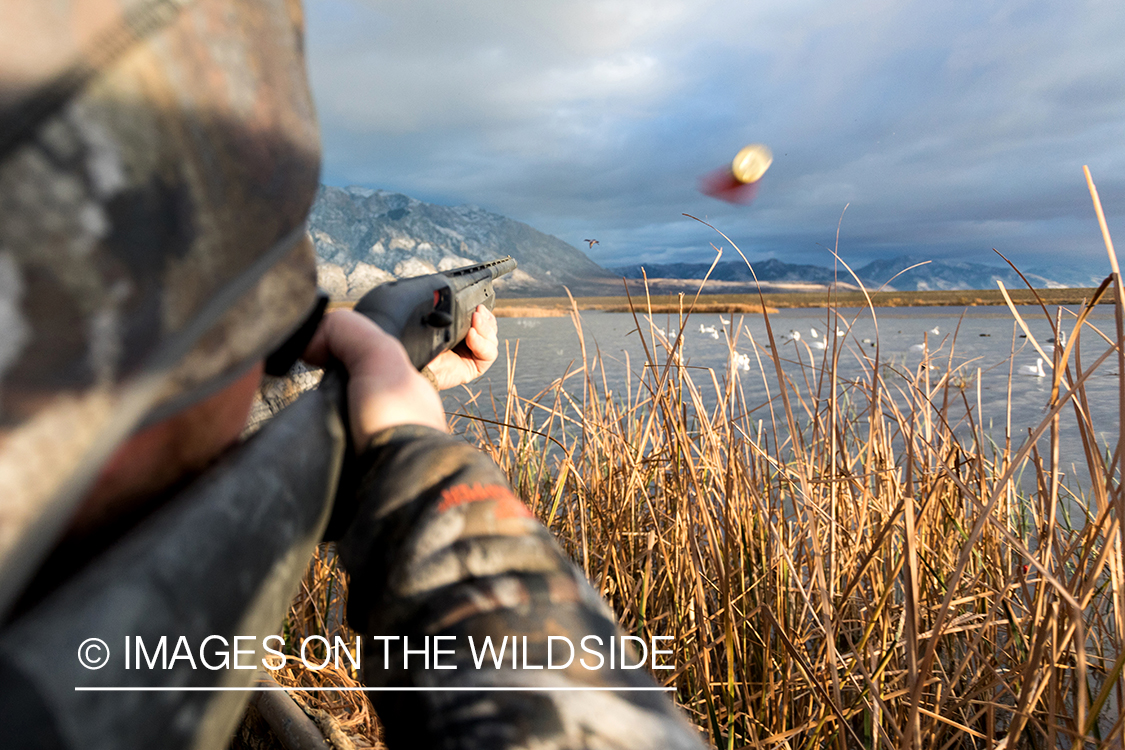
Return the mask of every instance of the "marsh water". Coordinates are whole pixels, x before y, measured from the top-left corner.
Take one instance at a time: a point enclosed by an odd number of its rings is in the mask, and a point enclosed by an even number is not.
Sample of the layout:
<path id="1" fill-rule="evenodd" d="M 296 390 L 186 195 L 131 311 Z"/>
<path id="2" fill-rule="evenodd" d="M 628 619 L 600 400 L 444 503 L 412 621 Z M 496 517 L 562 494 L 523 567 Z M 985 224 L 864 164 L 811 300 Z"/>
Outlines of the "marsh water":
<path id="1" fill-rule="evenodd" d="M 1013 447 L 1044 419 L 1052 385 L 1050 364 L 1055 338 L 1042 308 L 1022 305 L 1018 310 L 1047 357 L 1044 362 L 1006 307 L 945 308 L 929 307 L 867 310 L 839 308 L 832 316 L 823 308 L 785 309 L 768 316 L 788 376 L 796 380 L 802 390 L 815 389 L 822 359 L 838 347 L 839 378 L 868 380 L 878 341 L 878 360 L 886 383 L 916 373 L 923 362 L 933 383 L 948 371 L 976 412 L 978 400 L 982 421 L 990 438 L 1003 445 L 1009 421 Z M 581 338 L 570 318 L 499 318 L 500 360 L 471 389 L 481 395 L 475 408 L 487 417 L 492 407 L 482 402 L 490 397 L 502 405 L 509 377 L 521 398 L 532 398 L 566 373 L 581 369 L 583 339 L 588 363 L 597 365 L 597 379 L 618 395 L 635 394 L 648 351 L 661 366 L 669 357 L 663 341 L 673 342 L 681 324 L 677 315 L 638 316 L 643 337 L 632 314 L 583 312 Z M 764 348 L 769 342 L 763 315 L 693 314 L 684 325 L 683 364 L 705 400 L 713 400 L 729 373 L 736 372 L 749 409 L 761 406 L 778 393 L 776 374 Z M 1115 355 L 1109 356 L 1085 384 L 1096 431 L 1102 446 L 1117 444 L 1119 375 Z M 1084 464 L 1072 408 L 1062 411 L 1061 465 Z M 1082 367 L 1087 369 L 1109 346 L 1089 325 L 1082 332 L 1079 351 Z M 1113 339 L 1114 335 L 1113 308 L 1101 305 L 1087 320 Z M 580 376 L 568 379 L 562 386 L 581 403 L 582 381 Z M 447 408 L 455 412 L 467 396 L 465 392 L 447 392 Z M 1062 330 L 1073 331 L 1077 308 L 1063 308 Z M 766 409 L 756 412 L 769 423 Z M 1058 308 L 1046 308 L 1053 318 Z"/>

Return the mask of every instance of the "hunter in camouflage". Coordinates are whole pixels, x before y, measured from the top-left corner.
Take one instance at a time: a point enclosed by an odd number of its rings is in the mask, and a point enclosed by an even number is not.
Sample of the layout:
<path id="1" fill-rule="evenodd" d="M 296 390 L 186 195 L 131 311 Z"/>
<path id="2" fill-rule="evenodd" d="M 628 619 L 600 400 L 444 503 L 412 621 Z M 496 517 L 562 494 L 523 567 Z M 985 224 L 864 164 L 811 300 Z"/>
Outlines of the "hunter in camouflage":
<path id="1" fill-rule="evenodd" d="M 6 3 L 0 33 L 0 423 L 4 436 L 0 460 L 0 610 L 4 611 L 62 530 L 98 466 L 143 417 L 154 421 L 245 370 L 303 318 L 315 299 L 315 266 L 302 224 L 316 190 L 319 165 L 318 134 L 301 51 L 300 6 L 297 0 L 252 3 L 88 0 Z"/>

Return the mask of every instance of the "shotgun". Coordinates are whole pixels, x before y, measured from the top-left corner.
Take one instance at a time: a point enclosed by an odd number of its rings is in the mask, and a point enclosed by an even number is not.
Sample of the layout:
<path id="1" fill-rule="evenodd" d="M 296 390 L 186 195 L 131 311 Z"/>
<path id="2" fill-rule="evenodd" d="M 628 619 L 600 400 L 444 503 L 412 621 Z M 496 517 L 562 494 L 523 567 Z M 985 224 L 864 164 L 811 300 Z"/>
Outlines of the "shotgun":
<path id="1" fill-rule="evenodd" d="M 354 306 L 355 311 L 363 314 L 401 342 L 414 366 L 421 370 L 440 354 L 462 342 L 467 334 L 475 308 L 482 303 L 491 311 L 495 303 L 494 280 L 516 269 L 517 262 L 510 256 L 494 260 L 437 273 L 388 282 L 372 288 Z M 266 359 L 265 372 L 274 377 L 283 377 L 300 357 L 314 334 L 328 303 L 328 296 L 322 292 L 315 308 L 302 325 Z"/>
<path id="2" fill-rule="evenodd" d="M 516 269 L 516 260 L 508 257 L 434 274 L 389 282 L 373 288 L 358 301 L 354 309 L 368 317 L 389 334 L 401 340 L 413 364 L 420 370 L 438 355 L 463 341 L 471 324 L 473 311 L 482 303 L 491 311 L 495 303 L 493 280 Z"/>

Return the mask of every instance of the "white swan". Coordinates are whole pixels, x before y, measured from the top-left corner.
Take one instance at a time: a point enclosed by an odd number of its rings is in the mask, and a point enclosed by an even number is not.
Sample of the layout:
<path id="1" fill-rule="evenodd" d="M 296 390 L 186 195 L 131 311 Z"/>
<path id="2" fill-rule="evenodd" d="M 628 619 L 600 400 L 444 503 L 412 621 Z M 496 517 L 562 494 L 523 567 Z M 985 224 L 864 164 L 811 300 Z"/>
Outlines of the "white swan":
<path id="1" fill-rule="evenodd" d="M 1024 365 L 1019 368 L 1018 373 L 1021 375 L 1031 376 L 1041 378 L 1046 376 L 1046 373 L 1043 367 L 1043 358 L 1036 358 L 1036 366 Z"/>
<path id="2" fill-rule="evenodd" d="M 791 329 L 788 334 L 790 339 L 795 341 L 799 341 L 801 339 L 801 335 L 799 331 L 795 329 Z"/>
<path id="3" fill-rule="evenodd" d="M 927 350 L 926 344 L 922 343 L 920 344 L 915 344 L 910 347 L 910 351 L 920 353 L 925 353 Z"/>
<path id="4" fill-rule="evenodd" d="M 930 335 L 931 334 L 936 336 L 940 334 L 940 330 L 938 326 L 936 326 L 929 330 Z"/>
<path id="5" fill-rule="evenodd" d="M 732 370 L 740 370 L 749 371 L 750 367 L 750 359 L 749 355 L 733 352 L 731 359 L 731 366 Z"/>
<path id="6" fill-rule="evenodd" d="M 825 350 L 827 347 L 827 342 L 823 339 L 817 339 L 811 343 L 811 348 L 818 350 Z"/>
<path id="7" fill-rule="evenodd" d="M 810 333 L 811 337 L 815 339 L 819 337 L 819 334 L 816 328 L 810 328 Z"/>
<path id="8" fill-rule="evenodd" d="M 729 325 L 730 321 L 726 319 L 720 315 L 719 318 L 721 324 L 725 326 Z"/>

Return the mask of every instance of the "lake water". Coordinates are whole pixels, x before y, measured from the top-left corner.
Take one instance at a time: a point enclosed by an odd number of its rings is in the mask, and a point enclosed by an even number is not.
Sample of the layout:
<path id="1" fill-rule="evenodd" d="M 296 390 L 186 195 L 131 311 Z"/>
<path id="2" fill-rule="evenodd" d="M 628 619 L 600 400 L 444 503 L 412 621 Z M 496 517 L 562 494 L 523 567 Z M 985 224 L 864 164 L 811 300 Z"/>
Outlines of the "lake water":
<path id="1" fill-rule="evenodd" d="M 950 308 L 878 308 L 874 320 L 870 310 L 840 308 L 832 321 L 825 309 L 786 309 L 769 316 L 789 377 L 815 382 L 813 367 L 835 346 L 840 346 L 839 371 L 842 378 L 860 377 L 876 353 L 872 342 L 878 340 L 884 378 L 891 383 L 899 372 L 914 372 L 926 355 L 932 380 L 952 368 L 957 378 L 969 384 L 964 393 L 975 407 L 979 380 L 981 413 L 993 439 L 1002 444 L 1007 419 L 1008 387 L 1011 382 L 1011 429 L 1015 446 L 1043 419 L 1051 387 L 1052 332 L 1041 308 L 1028 306 L 1017 308 L 1048 357 L 1043 366 L 1045 377 L 1020 373 L 1023 368 L 1035 368 L 1039 355 L 1017 327 L 1009 310 L 1001 307 Z M 512 379 L 520 397 L 532 397 L 566 372 L 582 367 L 580 339 L 570 318 L 500 318 L 500 359 L 486 376 L 470 386 L 473 391 L 491 393 L 501 404 L 509 375 L 505 357 L 518 351 Z M 754 356 L 751 340 L 763 346 L 768 343 L 763 315 L 695 314 L 686 323 L 683 348 L 684 362 L 705 399 L 716 397 L 709 367 L 721 383 L 731 369 L 730 332 L 735 353 L 750 356 L 750 369 L 737 372 L 749 408 L 766 402 L 768 392 L 776 396 L 778 389 L 772 364 L 767 359 L 765 382 Z M 636 388 L 645 356 L 645 345 L 656 346 L 658 363 L 668 357 L 646 319 L 640 318 L 645 335 L 643 344 L 632 314 L 584 312 L 581 319 L 588 358 L 603 357 L 608 388 L 619 395 Z M 1116 355 L 1111 355 L 1087 381 L 1087 392 L 1100 442 L 1115 444 L 1118 428 L 1118 380 Z M 1083 463 L 1071 407 L 1062 411 L 1062 450 L 1065 458 Z M 1081 364 L 1087 369 L 1109 346 L 1088 325 L 1081 334 Z M 1113 307 L 1101 305 L 1087 320 L 1113 339 Z M 675 316 L 653 315 L 652 327 L 665 329 L 671 342 L 680 326 Z M 448 391 L 447 408 L 455 412 L 466 394 Z M 575 377 L 564 386 L 581 400 L 581 380 Z M 1064 309 L 1062 330 L 1071 332 L 1076 317 Z M 699 330 L 701 326 L 714 328 L 719 338 Z M 800 340 L 789 337 L 791 330 L 800 334 Z M 1047 307 L 1053 317 L 1057 307 Z"/>

